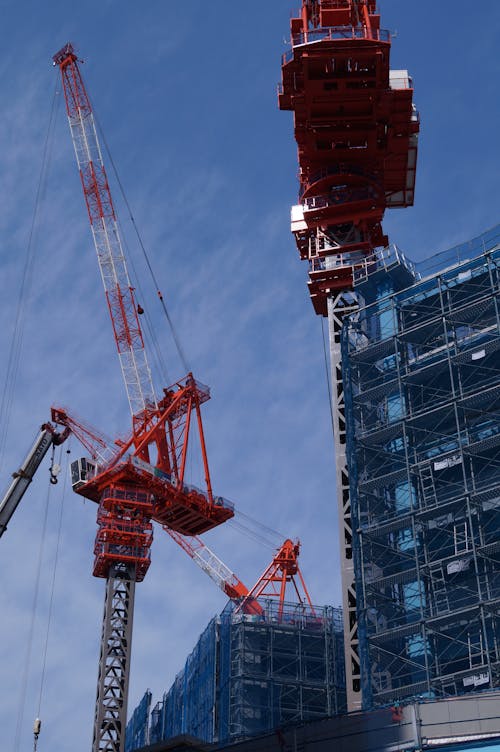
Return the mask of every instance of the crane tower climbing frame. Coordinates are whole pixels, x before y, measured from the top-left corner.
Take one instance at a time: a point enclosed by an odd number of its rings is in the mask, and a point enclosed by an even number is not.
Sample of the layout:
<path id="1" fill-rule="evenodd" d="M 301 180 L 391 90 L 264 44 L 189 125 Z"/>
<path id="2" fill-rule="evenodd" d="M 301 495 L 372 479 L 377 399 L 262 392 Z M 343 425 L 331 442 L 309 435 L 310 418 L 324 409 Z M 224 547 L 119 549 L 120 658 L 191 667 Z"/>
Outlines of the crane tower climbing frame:
<path id="1" fill-rule="evenodd" d="M 291 226 L 300 256 L 309 263 L 309 291 L 316 314 L 328 317 L 332 381 L 337 500 L 341 541 L 342 577 L 348 708 L 354 710 L 361 708 L 361 682 L 352 540 L 353 535 L 346 447 L 346 427 L 340 342 L 343 318 L 357 309 L 359 302 L 354 290 L 354 275 L 374 262 L 374 251 L 389 244 L 381 224 L 386 208 L 411 206 L 414 195 L 419 117 L 413 103 L 412 82 L 406 70 L 390 71 L 391 34 L 382 28 L 375 0 L 303 0 L 300 14 L 291 19 L 291 47 L 282 59 L 282 82 L 278 97 L 280 109 L 293 111 L 299 163 L 299 203 L 291 208 Z"/>

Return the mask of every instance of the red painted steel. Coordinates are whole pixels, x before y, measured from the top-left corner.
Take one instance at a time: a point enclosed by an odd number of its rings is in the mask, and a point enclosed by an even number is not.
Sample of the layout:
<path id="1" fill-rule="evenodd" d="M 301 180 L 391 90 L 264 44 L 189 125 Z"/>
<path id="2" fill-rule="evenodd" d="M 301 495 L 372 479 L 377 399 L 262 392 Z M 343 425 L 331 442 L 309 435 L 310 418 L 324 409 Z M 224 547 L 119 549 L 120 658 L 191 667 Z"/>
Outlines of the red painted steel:
<path id="1" fill-rule="evenodd" d="M 57 425 L 67 426 L 87 449 L 96 464 L 96 473 L 75 491 L 99 504 L 98 521 L 98 542 L 102 544 L 102 525 L 109 535 L 112 514 L 116 517 L 117 530 L 126 525 L 137 494 L 144 492 L 149 496 L 148 506 L 137 505 L 137 517 L 145 523 L 152 519 L 183 535 L 198 535 L 234 517 L 234 505 L 212 492 L 201 419 L 200 405 L 209 398 L 208 388 L 196 382 L 190 373 L 187 378 L 165 391 L 163 399 L 143 417 L 143 421 L 128 437 L 113 444 L 99 432 L 72 416 L 63 408 L 52 408 L 52 418 Z M 189 428 L 193 412 L 197 414 L 196 426 L 202 451 L 207 482 L 205 490 L 186 483 L 185 476 L 187 451 L 190 439 Z M 106 548 L 96 544 L 96 549 L 107 564 L 96 565 L 94 572 L 103 577 L 117 558 Z M 121 504 L 110 509 L 105 503 L 110 488 L 119 488 L 121 493 L 128 493 L 127 509 Z M 140 553 L 141 569 L 146 565 L 142 549 Z M 150 546 L 153 533 L 147 537 Z"/>
<path id="2" fill-rule="evenodd" d="M 77 57 L 71 44 L 67 44 L 53 58 L 61 73 L 67 113 L 84 195 L 114 334 L 132 414 L 132 431 L 126 439 L 112 443 L 101 434 L 59 408 L 53 408 L 53 418 L 57 423 L 71 428 L 96 461 L 96 472 L 78 485 L 77 492 L 99 504 L 94 572 L 95 576 L 107 577 L 112 566 L 119 562 L 126 564 L 135 563 L 137 581 L 143 578 L 149 565 L 149 551 L 152 540 L 152 519 L 184 535 L 198 535 L 224 522 L 235 514 L 232 505 L 220 497 L 213 497 L 200 406 L 210 398 L 209 389 L 196 381 L 191 373 L 164 391 L 159 400 L 154 392 L 133 290 L 130 283 L 111 194 L 94 121 L 91 104 L 80 73 Z M 190 436 L 197 431 L 206 488 L 200 489 L 186 483 L 185 476 Z"/>
<path id="3" fill-rule="evenodd" d="M 413 203 L 419 118 L 412 101 L 413 87 L 406 71 L 389 71 L 391 39 L 389 33 L 381 29 L 375 2 L 370 0 L 303 0 L 301 15 L 291 19 L 291 50 L 283 56 L 279 109 L 293 111 L 299 163 L 300 202 L 292 211 L 292 226 L 301 258 L 310 261 L 309 288 L 314 308 L 318 314 L 327 315 L 326 301 L 328 294 L 352 289 L 354 268 L 369 254 L 388 243 L 381 224 L 386 207 L 406 207 Z"/>
<path id="4" fill-rule="evenodd" d="M 144 347 L 143 339 L 137 313 L 137 306 L 134 299 L 134 290 L 130 287 L 122 287 L 117 281 L 111 289 L 105 291 L 118 351 L 140 349 Z M 80 167 L 80 177 L 90 222 L 93 228 L 104 226 L 107 219 L 116 220 L 115 210 L 104 165 L 101 160 L 95 158 Z M 92 108 L 79 70 L 77 57 L 71 45 L 67 44 L 53 59 L 61 71 L 67 114 L 70 121 L 80 118 L 84 119 L 92 116 Z M 90 153 L 94 152 L 94 158 L 100 151 L 98 143 L 90 144 Z"/>
<path id="5" fill-rule="evenodd" d="M 269 565 L 251 590 L 213 553 L 198 536 L 185 537 L 165 528 L 170 536 L 212 579 L 226 594 L 229 598 L 237 603 L 236 611 L 241 611 L 246 614 L 260 616 L 264 615 L 264 603 L 257 598 L 278 598 L 278 618 L 282 617 L 287 599 L 287 586 L 291 584 L 300 604 L 308 606 L 310 613 L 314 616 L 314 610 L 298 564 L 300 545 L 298 541 L 294 544 L 289 538 L 284 542 Z"/>
<path id="6" fill-rule="evenodd" d="M 103 490 L 97 516 L 99 528 L 96 537 L 94 549 L 95 560 L 93 574 L 97 577 L 107 577 L 110 566 L 116 563 L 131 563 L 135 565 L 136 581 L 142 581 L 150 565 L 150 549 L 153 537 L 151 518 L 153 511 L 153 495 L 143 490 L 136 490 L 128 484 L 122 484 L 118 481 L 109 485 Z"/>
<path id="7" fill-rule="evenodd" d="M 294 592 L 300 603 L 309 608 L 311 615 L 315 613 L 309 594 L 298 563 L 298 558 L 300 550 L 300 542 L 287 539 L 280 548 L 270 564 L 236 609 L 245 613 L 259 613 L 263 612 L 258 603 L 258 598 L 277 598 L 279 603 L 278 612 L 278 618 L 281 619 L 286 600 L 287 586 L 292 585 Z M 260 608 L 259 612 L 256 607 Z"/>

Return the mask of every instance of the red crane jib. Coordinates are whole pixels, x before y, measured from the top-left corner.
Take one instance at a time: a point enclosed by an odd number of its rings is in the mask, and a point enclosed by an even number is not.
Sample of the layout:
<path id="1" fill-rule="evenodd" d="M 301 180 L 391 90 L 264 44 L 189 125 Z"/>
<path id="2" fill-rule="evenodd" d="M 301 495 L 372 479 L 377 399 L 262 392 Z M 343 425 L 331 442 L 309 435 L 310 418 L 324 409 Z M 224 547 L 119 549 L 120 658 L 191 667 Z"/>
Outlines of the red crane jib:
<path id="1" fill-rule="evenodd" d="M 301 258 L 310 260 L 309 289 L 316 312 L 325 316 L 327 294 L 352 289 L 354 269 L 379 247 L 386 246 L 388 242 L 381 225 L 386 208 L 413 205 L 417 146 L 416 135 L 419 129 L 418 113 L 412 103 L 413 91 L 411 80 L 406 71 L 390 71 L 391 34 L 381 28 L 375 2 L 370 0 L 303 0 L 301 15 L 291 19 L 291 49 L 283 56 L 281 85 L 278 99 L 280 109 L 293 111 L 298 154 L 300 183 L 299 203 L 292 214 L 292 228 Z"/>
<path id="2" fill-rule="evenodd" d="M 287 586 L 291 584 L 299 603 L 308 608 L 311 615 L 315 616 L 315 610 L 298 563 L 298 558 L 300 550 L 300 541 L 294 542 L 290 539 L 286 539 L 274 557 L 272 561 L 252 588 L 239 603 L 236 610 L 244 613 L 257 615 L 262 613 L 262 609 L 258 599 L 274 598 L 278 600 L 278 618 L 280 621 L 284 613 Z"/>
<path id="3" fill-rule="evenodd" d="M 77 492 L 99 503 L 94 575 L 106 577 L 115 563 L 134 564 L 136 580 L 143 579 L 149 565 L 149 552 L 152 540 L 152 519 L 185 535 L 195 535 L 209 530 L 233 516 L 233 507 L 220 497 L 213 498 L 200 407 L 209 397 L 208 389 L 195 381 L 192 374 L 165 391 L 161 400 L 156 399 L 139 319 L 141 307 L 137 305 L 130 279 L 91 104 L 79 68 L 79 61 L 72 45 L 68 42 L 52 59 L 60 71 L 68 119 L 84 197 L 132 417 L 132 431 L 128 439 L 111 445 L 101 433 L 94 431 L 62 410 L 53 410 L 54 420 L 70 427 L 93 457 L 97 472 L 80 474 L 74 487 Z M 186 484 L 184 480 L 191 423 L 197 430 L 205 481 L 205 491 Z"/>

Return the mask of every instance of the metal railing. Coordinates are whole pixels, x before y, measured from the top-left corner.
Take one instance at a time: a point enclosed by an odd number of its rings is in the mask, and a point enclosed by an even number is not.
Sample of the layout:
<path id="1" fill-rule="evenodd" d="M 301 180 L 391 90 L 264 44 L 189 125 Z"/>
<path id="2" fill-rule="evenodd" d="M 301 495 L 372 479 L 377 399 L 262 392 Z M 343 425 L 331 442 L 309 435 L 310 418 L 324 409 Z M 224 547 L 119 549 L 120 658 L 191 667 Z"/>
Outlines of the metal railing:
<path id="1" fill-rule="evenodd" d="M 343 185 L 331 188 L 328 196 L 315 196 L 307 198 L 303 201 L 304 211 L 310 211 L 315 209 L 333 207 L 353 202 L 371 200 L 378 200 L 377 191 L 375 187 L 371 185 L 352 187 Z"/>
<path id="2" fill-rule="evenodd" d="M 417 263 L 416 266 L 420 279 L 436 273 L 442 273 L 446 270 L 456 265 L 470 261 L 479 257 L 487 251 L 493 252 L 500 248 L 500 225 L 497 225 L 479 236 L 469 241 L 457 245 L 449 249 L 434 255 L 429 258 Z"/>
<path id="3" fill-rule="evenodd" d="M 292 48 L 283 54 L 283 63 L 288 63 L 293 59 L 295 47 L 323 41 L 347 40 L 356 39 L 363 39 L 387 43 L 391 41 L 391 35 L 389 30 L 369 30 L 365 27 L 341 26 L 339 27 L 320 28 L 297 33 L 292 36 Z"/>

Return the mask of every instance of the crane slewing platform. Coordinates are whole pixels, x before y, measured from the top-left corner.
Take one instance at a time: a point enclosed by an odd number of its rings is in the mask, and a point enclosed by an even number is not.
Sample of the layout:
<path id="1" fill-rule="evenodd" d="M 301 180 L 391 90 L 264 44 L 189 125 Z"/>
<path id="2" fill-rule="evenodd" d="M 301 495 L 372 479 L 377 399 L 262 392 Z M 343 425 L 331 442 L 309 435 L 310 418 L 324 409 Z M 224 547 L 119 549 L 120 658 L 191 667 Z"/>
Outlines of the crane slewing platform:
<path id="1" fill-rule="evenodd" d="M 291 19 L 291 49 L 283 56 L 279 108 L 294 112 L 294 131 L 298 149 L 300 192 L 300 202 L 292 208 L 291 226 L 301 258 L 309 261 L 309 290 L 316 313 L 327 316 L 327 295 L 353 288 L 353 272 L 376 248 L 386 246 L 388 241 L 381 224 L 386 208 L 412 206 L 414 197 L 419 119 L 413 101 L 412 81 L 406 70 L 390 70 L 391 33 L 381 28 L 375 0 L 304 0 L 300 16 Z"/>

